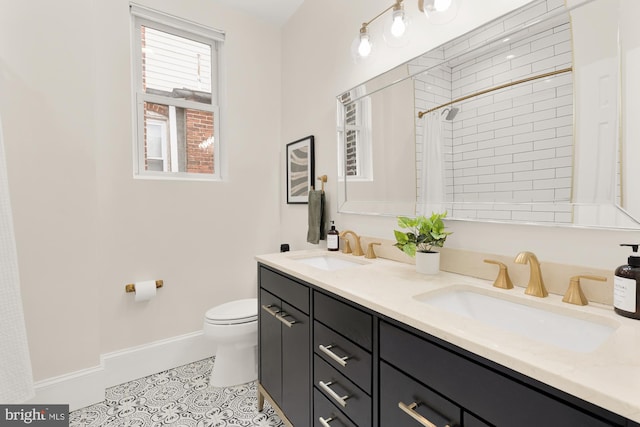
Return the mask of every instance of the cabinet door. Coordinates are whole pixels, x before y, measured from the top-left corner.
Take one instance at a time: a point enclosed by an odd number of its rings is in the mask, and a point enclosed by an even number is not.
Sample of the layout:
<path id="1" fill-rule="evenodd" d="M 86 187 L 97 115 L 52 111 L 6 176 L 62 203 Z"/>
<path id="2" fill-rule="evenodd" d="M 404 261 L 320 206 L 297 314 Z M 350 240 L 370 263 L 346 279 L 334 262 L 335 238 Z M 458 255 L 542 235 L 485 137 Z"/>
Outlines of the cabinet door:
<path id="1" fill-rule="evenodd" d="M 294 426 L 305 426 L 310 425 L 311 418 L 311 381 L 310 358 L 311 350 L 309 317 L 289 304 L 283 302 L 280 315 L 282 327 L 282 409 Z"/>
<path id="2" fill-rule="evenodd" d="M 432 391 L 423 385 L 382 361 L 380 368 L 380 427 L 415 427 L 421 425 L 433 425 L 438 427 L 451 426 L 449 427 L 460 426 L 461 412 L 460 408 Z"/>
<path id="3" fill-rule="evenodd" d="M 281 323 L 272 313 L 280 310 L 280 300 L 273 295 L 261 289 L 259 296 L 260 298 L 259 321 L 259 379 L 260 383 L 273 399 L 278 406 L 282 406 L 282 362 Z"/>

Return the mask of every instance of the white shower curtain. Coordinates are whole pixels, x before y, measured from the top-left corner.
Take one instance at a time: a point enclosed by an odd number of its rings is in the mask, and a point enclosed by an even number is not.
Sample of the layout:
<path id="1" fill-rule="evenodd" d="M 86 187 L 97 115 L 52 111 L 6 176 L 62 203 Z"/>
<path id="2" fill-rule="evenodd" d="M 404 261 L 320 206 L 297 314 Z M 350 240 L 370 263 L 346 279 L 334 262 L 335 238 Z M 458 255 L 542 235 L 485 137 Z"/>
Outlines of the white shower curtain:
<path id="1" fill-rule="evenodd" d="M 34 388 L 20 291 L 17 256 L 9 194 L 9 190 L 1 120 L 0 121 L 0 403 L 8 404 L 21 403 L 34 396 Z"/>
<path id="2" fill-rule="evenodd" d="M 429 216 L 434 212 L 442 212 L 445 198 L 443 143 L 441 111 L 435 111 L 423 116 L 422 149 L 421 190 L 421 202 L 418 207 L 418 214 L 422 215 Z"/>

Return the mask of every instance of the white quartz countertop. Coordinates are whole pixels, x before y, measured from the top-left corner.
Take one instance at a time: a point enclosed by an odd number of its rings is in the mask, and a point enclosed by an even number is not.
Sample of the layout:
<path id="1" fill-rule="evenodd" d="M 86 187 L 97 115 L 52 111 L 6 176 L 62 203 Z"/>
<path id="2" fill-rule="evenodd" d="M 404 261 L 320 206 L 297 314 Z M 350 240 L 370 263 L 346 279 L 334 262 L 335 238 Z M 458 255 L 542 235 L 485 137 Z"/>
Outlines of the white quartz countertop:
<path id="1" fill-rule="evenodd" d="M 462 348 L 632 420 L 640 423 L 640 321 L 617 316 L 612 307 L 592 303 L 582 307 L 561 302 L 563 296 L 553 295 L 543 299 L 526 295 L 520 286 L 510 290 L 492 288 L 492 282 L 456 274 L 444 272 L 431 276 L 417 273 L 413 265 L 378 258 L 373 260 L 321 250 L 307 250 L 256 256 L 259 262 L 288 274 Z M 576 352 L 522 337 L 517 334 L 442 310 L 429 307 L 413 297 L 418 295 L 457 285 L 481 288 L 484 292 L 507 293 L 525 304 L 548 304 L 552 310 L 571 310 L 577 317 L 596 316 L 615 326 L 616 330 L 602 345 L 590 352 Z M 304 264 L 297 259 L 323 255 L 334 256 L 364 264 L 334 271 L 329 271 Z"/>

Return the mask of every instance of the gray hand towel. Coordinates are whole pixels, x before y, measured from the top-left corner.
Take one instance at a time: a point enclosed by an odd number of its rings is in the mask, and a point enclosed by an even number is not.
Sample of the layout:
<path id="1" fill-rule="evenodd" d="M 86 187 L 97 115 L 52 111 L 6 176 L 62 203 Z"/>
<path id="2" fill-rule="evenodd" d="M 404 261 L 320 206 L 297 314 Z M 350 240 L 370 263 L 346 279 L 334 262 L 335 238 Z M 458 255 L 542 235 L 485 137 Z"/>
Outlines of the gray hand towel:
<path id="1" fill-rule="evenodd" d="M 324 215 L 325 195 L 323 191 L 319 190 L 312 190 L 309 192 L 308 207 L 308 225 L 307 242 L 314 244 L 318 244 L 320 240 L 325 240 L 326 236 L 324 226 Z"/>

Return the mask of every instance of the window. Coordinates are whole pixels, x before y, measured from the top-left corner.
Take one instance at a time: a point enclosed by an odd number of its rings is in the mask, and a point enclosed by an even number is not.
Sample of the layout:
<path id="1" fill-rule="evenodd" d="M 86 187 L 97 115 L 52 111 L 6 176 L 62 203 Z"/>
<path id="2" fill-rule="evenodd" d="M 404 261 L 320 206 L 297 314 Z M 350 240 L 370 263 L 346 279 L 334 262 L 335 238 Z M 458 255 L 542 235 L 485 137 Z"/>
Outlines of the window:
<path id="1" fill-rule="evenodd" d="M 344 94 L 338 99 L 339 113 L 338 122 L 342 125 L 338 126 L 339 146 L 338 164 L 339 170 L 339 178 L 349 177 L 349 181 L 366 181 L 374 179 L 372 175 L 371 134 L 371 113 L 369 97 L 359 97 L 355 101 L 351 91 Z"/>
<path id="2" fill-rule="evenodd" d="M 224 36 L 222 32 L 136 5 L 131 3 L 133 34 L 133 75 L 135 83 L 135 146 L 134 173 L 136 177 L 153 178 L 218 180 L 222 178 L 221 168 L 220 107 L 220 62 Z"/>

